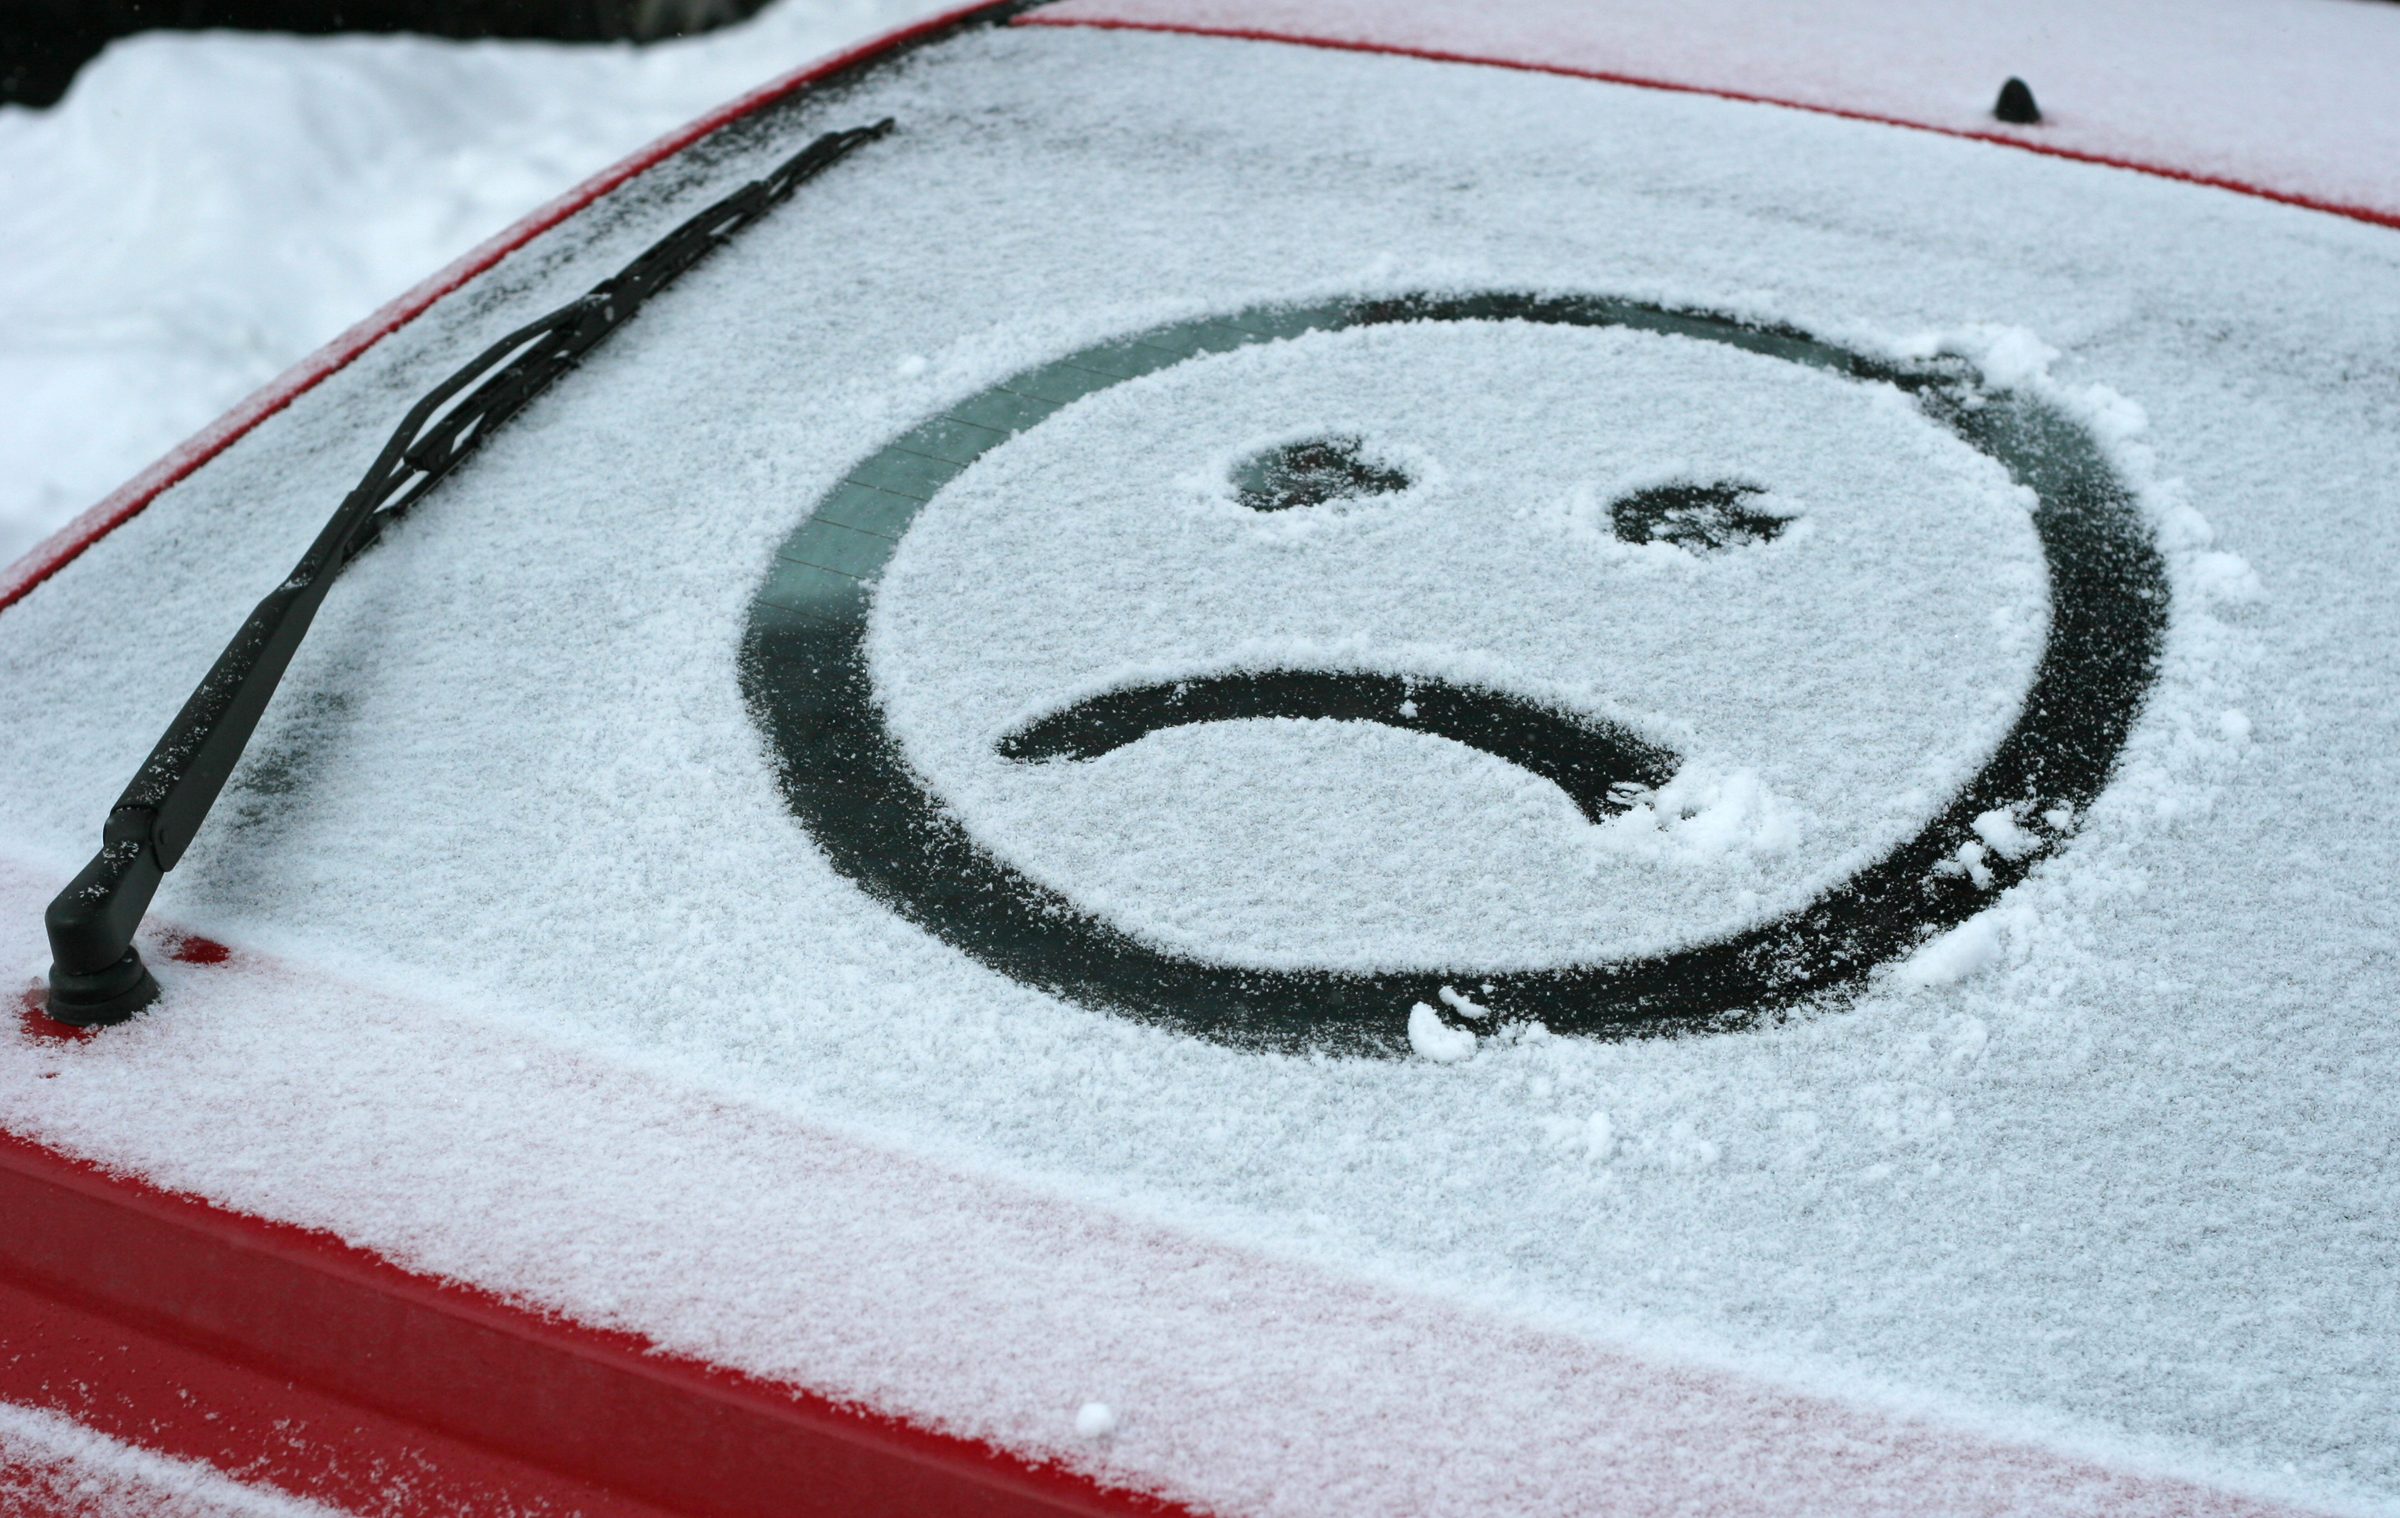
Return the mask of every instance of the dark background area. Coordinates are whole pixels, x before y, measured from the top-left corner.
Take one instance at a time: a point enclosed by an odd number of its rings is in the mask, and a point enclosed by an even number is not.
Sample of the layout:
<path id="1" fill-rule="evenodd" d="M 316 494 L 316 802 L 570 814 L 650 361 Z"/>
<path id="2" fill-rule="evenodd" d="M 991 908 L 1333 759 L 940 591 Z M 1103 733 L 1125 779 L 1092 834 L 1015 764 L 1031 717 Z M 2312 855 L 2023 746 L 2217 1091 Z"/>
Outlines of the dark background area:
<path id="1" fill-rule="evenodd" d="M 79 68 L 115 37 L 150 29 L 244 28 L 309 33 L 344 31 L 409 31 L 457 38 L 506 37 L 573 41 L 650 40 L 700 31 L 748 16 L 766 0 L 0 0 L 0 103 L 42 107 L 62 97 Z"/>

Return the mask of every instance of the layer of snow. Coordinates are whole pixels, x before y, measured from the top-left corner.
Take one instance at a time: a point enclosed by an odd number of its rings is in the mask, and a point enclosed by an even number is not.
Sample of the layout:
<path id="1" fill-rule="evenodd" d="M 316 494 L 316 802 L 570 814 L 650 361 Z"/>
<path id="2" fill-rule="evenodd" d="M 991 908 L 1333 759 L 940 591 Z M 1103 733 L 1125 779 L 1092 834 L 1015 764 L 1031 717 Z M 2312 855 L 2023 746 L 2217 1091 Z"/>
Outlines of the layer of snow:
<path id="1" fill-rule="evenodd" d="M 1438 1063 L 1454 1063 L 1470 1058 L 1477 1047 L 1478 1037 L 1472 1030 L 1449 1025 L 1428 1003 L 1413 1004 L 1409 1012 L 1406 1028 L 1410 1048 L 1420 1057 Z"/>
<path id="2" fill-rule="evenodd" d="M 263 1162 L 244 1189 L 252 1206 L 319 1214 L 331 1180 L 348 1230 L 432 1272 L 511 1282 L 532 1301 L 573 1300 L 584 1319 L 661 1335 L 668 1347 L 913 1413 L 958 1432 L 1044 1452 L 1108 1479 L 1202 1495 L 1214 1511 L 1263 1514 L 1758 1511 L 1842 1518 L 1920 1518 L 1925 1512 L 2106 1513 L 2112 1518 L 2268 1518 L 2278 1506 L 2179 1480 L 2120 1444 L 2066 1441 L 2055 1426 L 2002 1438 L 1933 1414 L 1926 1398 L 1852 1380 L 1812 1394 L 1744 1369 L 1695 1362 L 1696 1336 L 1621 1323 L 1613 1334 L 1324 1266 L 1073 1194 L 827 1130 L 758 1092 L 588 1056 L 536 1029 L 495 1028 L 482 1016 L 327 979 L 321 971 L 249 955 L 178 975 L 178 1011 L 192 1030 L 171 1038 L 181 1077 L 246 1112 L 274 1092 L 272 1115 L 252 1129 L 262 1146 L 308 1134 L 342 1136 L 326 1170 Z M 1614 1155 L 1596 1123 L 1580 1123 L 1544 1157 L 1564 1170 L 1706 1181 L 1723 1154 L 1688 1122 L 1636 1135 Z M 37 1070 L 141 1100 L 151 1057 L 49 1046 Z M 368 1108 L 384 1114 L 382 1165 L 443 1181 L 430 1208 L 423 1186 L 374 1180 L 348 1151 Z M 1428 1138 L 1400 1126 L 1349 1148 L 1359 1166 L 1406 1165 Z M 33 917 L 31 881 L 0 864 L 0 934 Z M 1922 1115 L 1922 1101 L 1893 1089 L 1872 1112 L 1885 1128 Z M 417 1141 L 430 1122 L 456 1150 L 447 1162 Z M 1096 1395 L 1116 1426 L 1089 1435 Z M 154 1020 L 123 1031 L 137 1042 L 165 1027 Z"/>
<path id="3" fill-rule="evenodd" d="M 0 563 L 11 559 L 257 387 L 398 292 L 551 196 L 770 75 L 942 6 L 932 0 L 783 0 L 741 27 L 648 48 L 442 41 L 392 36 L 306 38 L 216 33 L 144 33 L 109 45 L 55 108 L 0 110 L 0 376 Z"/>
<path id="4" fill-rule="evenodd" d="M 335 1518 L 331 1509 L 268 1489 L 238 1483 L 205 1464 L 165 1457 L 97 1433 L 53 1412 L 0 1402 L 0 1512 L 55 1518 Z"/>
<path id="5" fill-rule="evenodd" d="M 1152 24 L 1286 35 L 1533 63 L 1807 104 L 2142 163 L 2400 216 L 2400 113 L 2391 108 L 2393 81 L 2400 78 L 2400 14 L 2374 0 L 2211 0 L 2193 5 L 2148 0 L 2021 0 L 2002 6 L 1967 0 L 1817 0 L 1803 8 L 1763 9 L 1752 0 L 1682 0 L 1668 7 L 1634 0 L 1520 0 L 1505 6 L 1462 6 L 1434 0 L 1066 0 L 1037 14 L 1044 23 Z M 2039 125 L 2008 126 L 1991 115 L 2004 80 L 2028 80 L 2044 118 Z"/>
<path id="6" fill-rule="evenodd" d="M 159 1013 L 73 1051 L 0 1035 L 0 1121 L 71 1149 L 665 1343 L 1228 1506 L 1271 1512 L 1498 1512 L 1780 1497 L 1794 1511 L 1971 1510 L 2142 1506 L 2041 1482 L 2081 1457 L 2371 1512 L 2400 1503 L 2391 1421 L 2400 1276 L 2388 1093 L 2400 1060 L 2388 877 L 2400 718 L 2394 707 L 2400 237 L 2350 221 L 1917 133 L 1556 78 L 1146 35 L 1031 30 L 971 40 L 640 186 L 394 337 L 0 617 L 0 802 L 27 907 L 82 860 L 104 808 L 246 603 L 275 581 L 407 399 L 510 321 L 582 289 L 700 201 L 814 130 L 890 110 L 906 124 L 663 299 L 353 569 L 303 652 L 235 790 L 161 898 L 160 914 L 260 953 L 218 974 L 169 965 Z M 1497 1029 L 1459 1063 L 1258 1057 L 1153 1031 L 1016 986 L 900 922 L 833 872 L 782 805 L 740 696 L 733 651 L 775 547 L 845 469 L 904 427 L 1006 375 L 1110 335 L 1259 300 L 1428 287 L 1590 288 L 1757 313 L 1867 348 L 1956 352 L 2050 392 L 2104 436 L 2156 525 L 2174 580 L 2166 667 L 2110 790 L 2082 817 L 2010 819 L 2075 835 L 1984 920 L 1839 1008 L 1742 1035 L 1608 1045 Z M 2003 677 L 2023 614 L 2005 533 L 1953 571 L 1990 630 L 1960 688 Z M 1449 627 L 1512 589 L 1465 573 L 1418 596 Z M 31 910 L 0 918 L 0 948 L 30 976 L 42 960 Z M 1121 1415 L 1105 1442 L 1077 1435 L 1075 1411 L 1097 1397 Z M 1054 585 L 1054 565 L 991 560 L 983 573 Z M 2152 1487 L 2151 1512 L 2206 1508 L 2207 1494 Z"/>

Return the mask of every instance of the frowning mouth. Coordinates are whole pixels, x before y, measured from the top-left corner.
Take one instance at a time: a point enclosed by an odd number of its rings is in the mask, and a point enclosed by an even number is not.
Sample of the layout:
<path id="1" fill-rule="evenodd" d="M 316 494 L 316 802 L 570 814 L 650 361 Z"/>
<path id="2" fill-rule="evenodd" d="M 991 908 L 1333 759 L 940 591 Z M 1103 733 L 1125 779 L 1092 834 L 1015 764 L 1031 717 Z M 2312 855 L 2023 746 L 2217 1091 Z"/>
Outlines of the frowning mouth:
<path id="1" fill-rule="evenodd" d="M 1495 756 L 1557 785 L 1589 820 L 1597 823 L 1622 813 L 1670 779 L 1681 764 L 1678 756 L 1644 740 L 1618 724 L 1494 689 L 1429 677 L 1318 670 L 1279 670 L 1223 674 L 1123 688 L 1067 706 L 1002 736 L 996 749 L 1014 761 L 1092 760 L 1165 729 L 1198 724 L 1270 718 L 1364 722 L 1444 738 Z"/>

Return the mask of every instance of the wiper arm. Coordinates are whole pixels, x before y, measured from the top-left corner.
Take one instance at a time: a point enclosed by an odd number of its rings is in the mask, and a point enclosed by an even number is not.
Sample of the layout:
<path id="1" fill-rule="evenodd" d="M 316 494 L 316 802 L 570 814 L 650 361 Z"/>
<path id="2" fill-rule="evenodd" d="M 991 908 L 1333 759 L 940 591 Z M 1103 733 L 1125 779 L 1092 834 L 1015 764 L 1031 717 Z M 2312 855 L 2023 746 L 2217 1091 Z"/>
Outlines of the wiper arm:
<path id="1" fill-rule="evenodd" d="M 107 817 L 100 851 L 47 908 L 46 923 L 53 958 L 48 991 L 48 1014 L 68 1024 L 93 1027 L 122 1021 L 158 997 L 158 988 L 131 940 L 165 873 L 176 866 L 223 788 L 333 581 L 396 518 L 425 495 L 505 421 L 558 379 L 653 296 L 812 177 L 894 126 L 890 119 L 821 136 L 784 164 L 699 212 L 586 295 L 502 338 L 419 400 L 288 576 L 259 603 L 177 715 Z"/>

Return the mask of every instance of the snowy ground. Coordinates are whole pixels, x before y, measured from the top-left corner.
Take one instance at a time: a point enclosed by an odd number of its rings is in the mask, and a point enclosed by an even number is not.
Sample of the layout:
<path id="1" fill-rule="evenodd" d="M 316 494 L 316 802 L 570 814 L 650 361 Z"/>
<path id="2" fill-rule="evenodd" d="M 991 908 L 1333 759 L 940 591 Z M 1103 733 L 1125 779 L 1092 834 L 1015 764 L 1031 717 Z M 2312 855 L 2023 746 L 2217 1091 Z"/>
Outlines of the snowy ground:
<path id="1" fill-rule="evenodd" d="M 648 49 L 383 37 L 304 38 L 228 33 L 148 33 L 112 44 L 55 109 L 0 111 L 0 350 L 0 562 L 6 562 L 341 329 L 529 209 L 658 135 L 772 75 L 933 9 L 931 0 L 784 0 L 742 27 Z"/>

